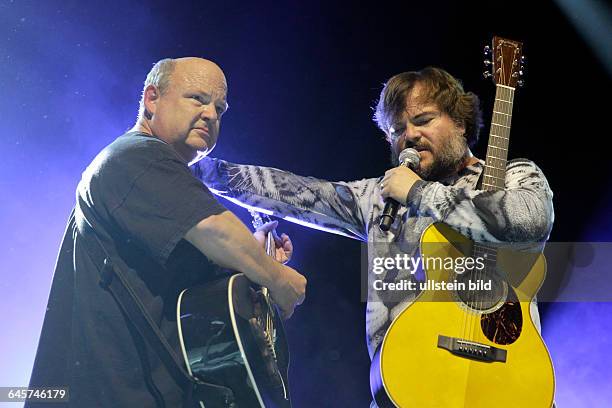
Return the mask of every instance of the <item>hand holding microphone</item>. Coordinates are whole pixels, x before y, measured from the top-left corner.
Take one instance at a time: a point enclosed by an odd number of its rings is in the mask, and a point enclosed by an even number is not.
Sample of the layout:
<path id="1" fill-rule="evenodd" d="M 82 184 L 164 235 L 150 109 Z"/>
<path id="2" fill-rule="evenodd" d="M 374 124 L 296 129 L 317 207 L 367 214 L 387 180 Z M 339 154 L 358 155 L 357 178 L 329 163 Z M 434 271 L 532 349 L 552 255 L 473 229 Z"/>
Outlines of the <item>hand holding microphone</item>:
<path id="1" fill-rule="evenodd" d="M 395 219 L 398 210 L 401 204 L 392 196 L 397 195 L 398 188 L 393 184 L 400 182 L 402 187 L 398 189 L 403 193 L 400 200 L 404 201 L 412 185 L 417 180 L 409 180 L 413 177 L 408 177 L 408 183 L 406 183 L 404 178 L 401 173 L 407 172 L 402 166 L 412 169 L 416 169 L 420 162 L 420 156 L 417 150 L 410 148 L 402 150 L 399 156 L 400 166 L 396 168 L 387 171 L 381 183 L 381 193 L 385 199 L 385 206 L 381 216 L 379 226 L 381 230 L 385 232 L 389 230 Z"/>

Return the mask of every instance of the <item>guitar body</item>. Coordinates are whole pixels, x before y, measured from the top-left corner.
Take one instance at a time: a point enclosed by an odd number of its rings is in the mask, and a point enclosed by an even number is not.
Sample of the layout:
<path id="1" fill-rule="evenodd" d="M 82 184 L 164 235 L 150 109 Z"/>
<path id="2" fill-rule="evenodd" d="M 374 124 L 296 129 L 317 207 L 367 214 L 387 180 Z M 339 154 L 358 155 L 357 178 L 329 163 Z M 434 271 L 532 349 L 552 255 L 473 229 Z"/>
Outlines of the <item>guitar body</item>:
<path id="1" fill-rule="evenodd" d="M 289 354 L 283 326 L 274 306 L 267 302 L 261 294 L 260 288 L 255 287 L 243 274 L 236 274 L 212 283 L 187 289 L 179 295 L 177 307 L 177 323 L 182 352 L 189 373 L 194 377 L 206 382 L 227 387 L 234 392 L 236 408 L 267 407 L 290 408 L 290 403 L 287 372 L 289 361 Z M 217 408 L 211 402 L 207 404 L 205 395 L 199 406 L 206 408 Z"/>
<path id="2" fill-rule="evenodd" d="M 546 264 L 542 254 L 527 256 L 511 251 L 498 250 L 497 265 L 508 278 L 492 302 L 479 301 L 472 295 L 455 291 L 425 290 L 393 321 L 373 360 L 370 376 L 373 395 L 379 407 L 456 408 L 526 407 L 533 408 L 548 408 L 552 406 L 554 395 L 554 372 L 548 351 L 532 320 L 530 304 L 545 276 Z M 472 242 L 444 224 L 438 223 L 430 226 L 423 234 L 421 240 L 422 259 L 471 256 Z M 438 283 L 455 281 L 457 275 L 442 268 L 426 270 L 427 279 Z M 471 275 L 473 280 L 483 275 Z"/>

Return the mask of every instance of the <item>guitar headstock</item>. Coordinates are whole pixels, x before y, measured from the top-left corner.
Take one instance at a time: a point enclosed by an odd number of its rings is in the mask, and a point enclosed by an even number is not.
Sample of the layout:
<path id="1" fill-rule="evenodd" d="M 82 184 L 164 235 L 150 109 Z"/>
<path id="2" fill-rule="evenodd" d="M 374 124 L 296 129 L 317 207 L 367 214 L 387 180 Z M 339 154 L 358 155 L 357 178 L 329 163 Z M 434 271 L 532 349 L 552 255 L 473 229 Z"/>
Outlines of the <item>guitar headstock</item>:
<path id="1" fill-rule="evenodd" d="M 485 71 L 484 78 L 492 77 L 495 83 L 513 88 L 519 87 L 524 85 L 524 81 L 522 78 L 524 71 L 525 61 L 525 57 L 522 52 L 522 43 L 515 41 L 495 36 L 492 43 L 492 48 L 485 46 L 485 57 L 489 57 L 492 52 L 491 59 L 486 59 L 484 62 L 487 67 L 491 67 L 492 71 Z"/>

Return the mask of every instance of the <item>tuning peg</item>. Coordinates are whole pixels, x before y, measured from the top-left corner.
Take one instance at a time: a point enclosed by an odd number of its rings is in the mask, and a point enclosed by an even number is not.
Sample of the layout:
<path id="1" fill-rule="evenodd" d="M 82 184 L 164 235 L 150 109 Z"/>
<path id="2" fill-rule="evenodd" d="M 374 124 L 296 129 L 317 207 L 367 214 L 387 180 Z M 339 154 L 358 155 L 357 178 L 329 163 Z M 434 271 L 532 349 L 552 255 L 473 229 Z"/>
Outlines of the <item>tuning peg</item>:
<path id="1" fill-rule="evenodd" d="M 491 49 L 488 45 L 484 47 L 484 52 L 485 56 L 489 55 L 491 53 Z"/>
<path id="2" fill-rule="evenodd" d="M 484 60 L 484 65 L 489 66 L 491 65 L 491 61 L 489 60 Z"/>
<path id="3" fill-rule="evenodd" d="M 491 72 L 487 71 L 484 71 L 483 73 L 483 77 L 486 79 L 490 77 L 492 77 L 492 76 Z"/>
<path id="4" fill-rule="evenodd" d="M 517 84 L 519 87 L 523 87 L 525 85 L 525 81 L 523 80 L 519 80 L 518 82 L 517 80 Z"/>

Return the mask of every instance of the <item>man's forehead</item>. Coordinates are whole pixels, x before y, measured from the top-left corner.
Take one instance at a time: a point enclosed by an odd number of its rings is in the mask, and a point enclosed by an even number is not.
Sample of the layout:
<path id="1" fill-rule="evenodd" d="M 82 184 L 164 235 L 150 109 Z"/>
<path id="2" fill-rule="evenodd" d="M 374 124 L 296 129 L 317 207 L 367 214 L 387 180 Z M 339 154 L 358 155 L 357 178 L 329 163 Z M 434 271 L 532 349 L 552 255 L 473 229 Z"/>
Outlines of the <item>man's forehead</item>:
<path id="1" fill-rule="evenodd" d="M 208 93 L 212 93 L 215 97 L 225 98 L 227 91 L 227 86 L 225 78 L 222 71 L 214 64 L 210 62 L 201 63 L 189 61 L 178 64 L 173 75 L 177 81 L 179 86 Z"/>
<path id="2" fill-rule="evenodd" d="M 227 91 L 227 86 L 224 78 L 223 77 L 207 75 L 203 73 L 195 73 L 191 75 L 185 75 L 183 78 L 183 82 L 184 86 L 190 89 L 211 94 L 216 97 L 225 98 Z"/>
<path id="3" fill-rule="evenodd" d="M 410 118 L 412 118 L 426 112 L 439 112 L 438 106 L 434 103 L 426 102 L 428 103 L 414 102 L 416 103 L 407 104 L 404 113 L 406 115 Z"/>
<path id="4" fill-rule="evenodd" d="M 427 111 L 438 111 L 439 109 L 436 103 L 432 101 L 425 91 L 421 84 L 417 83 L 409 93 L 406 97 L 405 106 L 404 112 L 410 117 L 413 117 Z"/>

